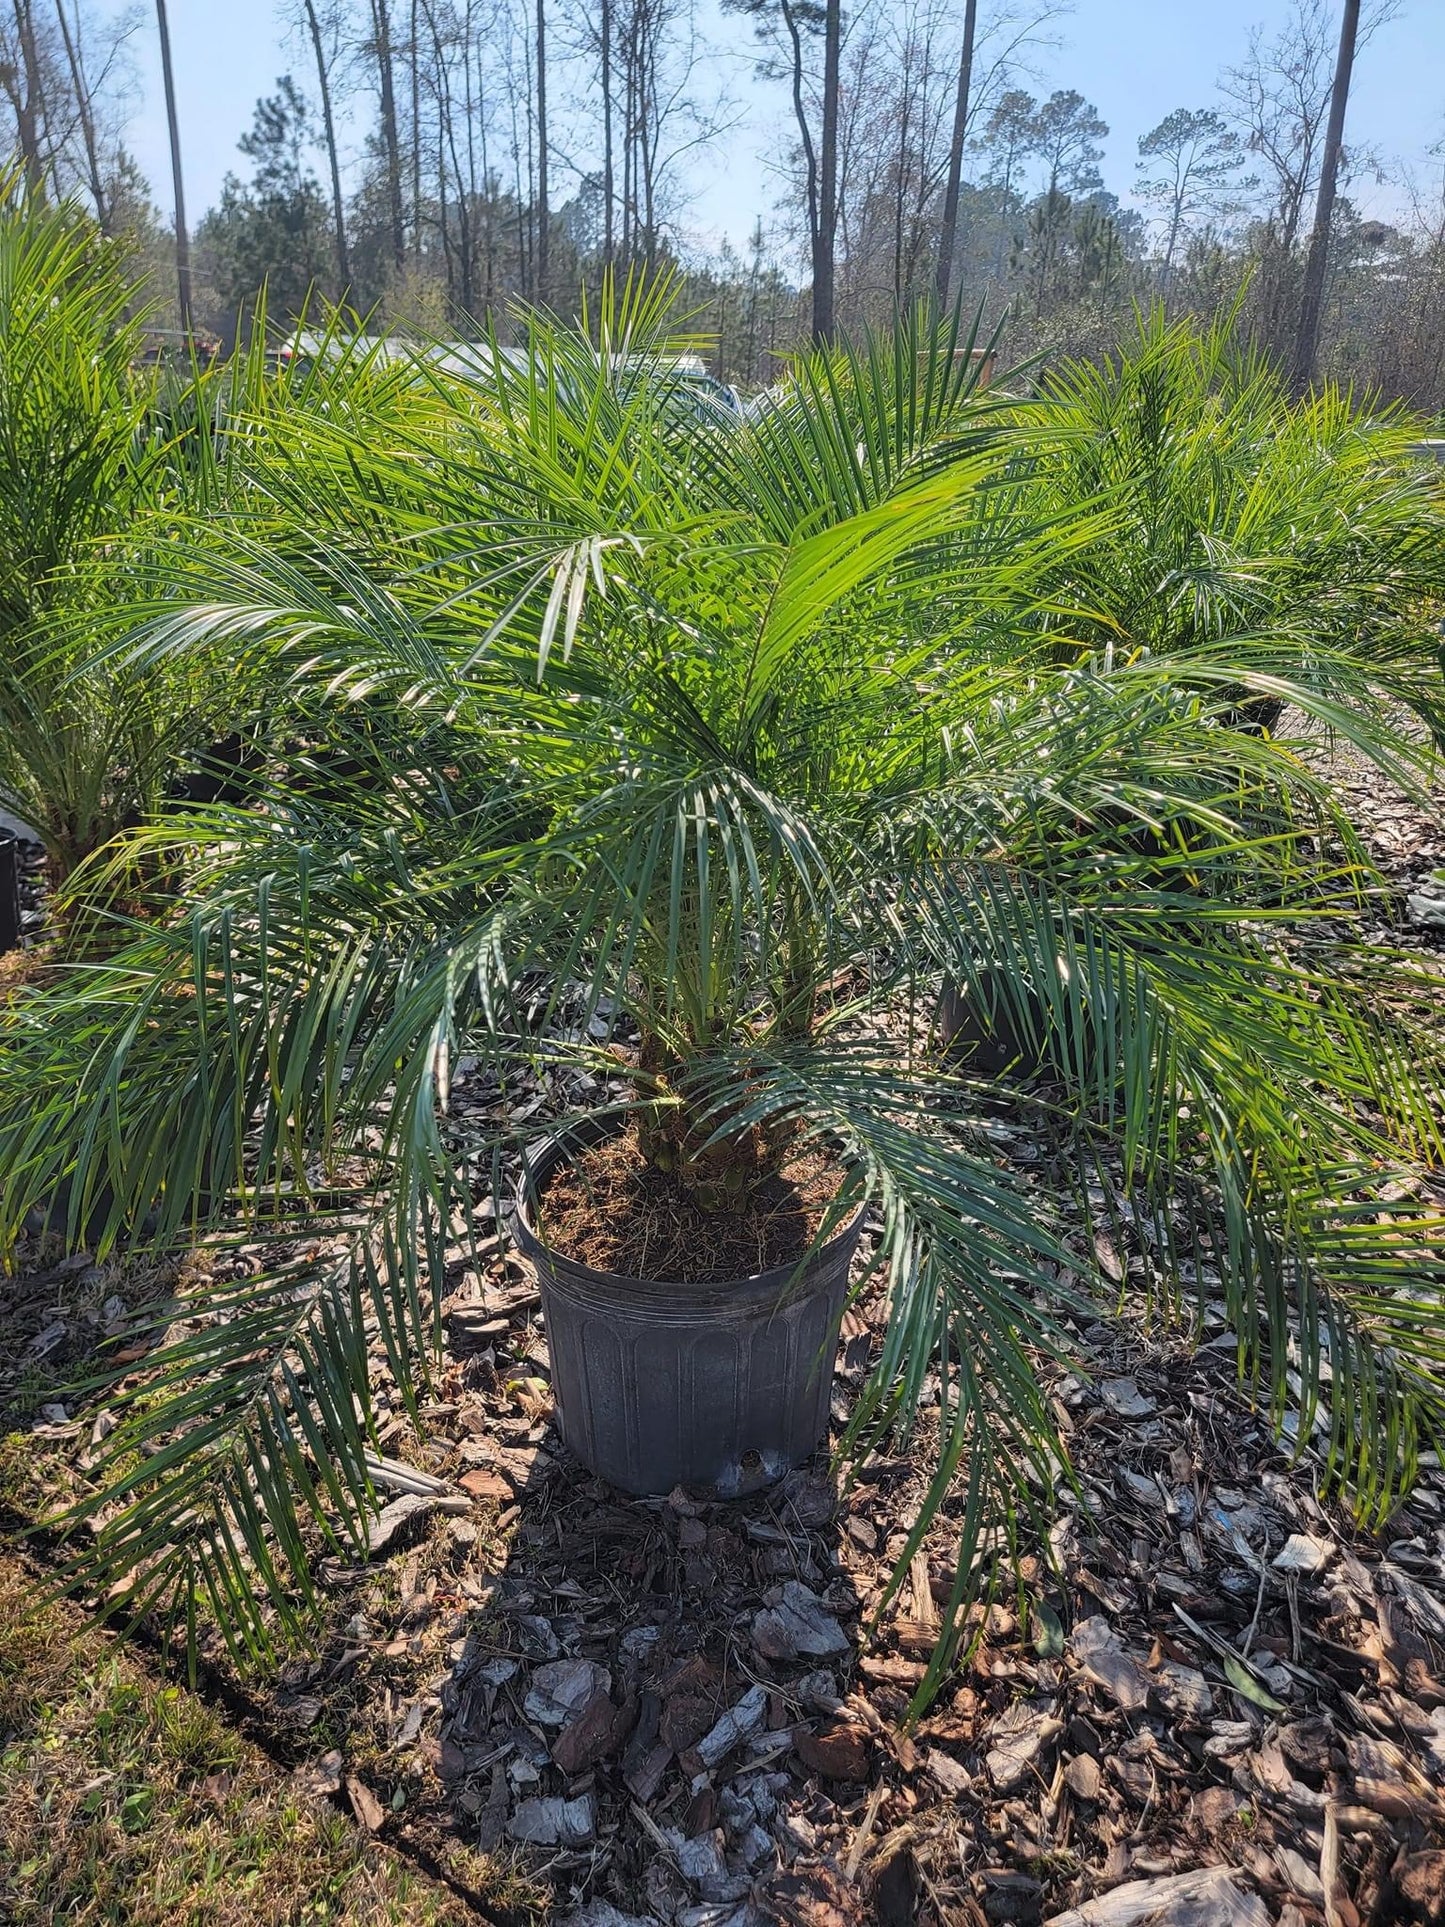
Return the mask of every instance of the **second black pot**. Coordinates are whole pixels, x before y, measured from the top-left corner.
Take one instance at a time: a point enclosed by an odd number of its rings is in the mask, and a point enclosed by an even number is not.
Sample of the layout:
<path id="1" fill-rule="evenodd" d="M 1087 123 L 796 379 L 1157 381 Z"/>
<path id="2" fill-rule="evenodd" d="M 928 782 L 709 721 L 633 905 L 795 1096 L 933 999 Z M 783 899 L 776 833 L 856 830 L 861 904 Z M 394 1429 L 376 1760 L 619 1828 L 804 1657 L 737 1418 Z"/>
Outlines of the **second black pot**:
<path id="1" fill-rule="evenodd" d="M 19 889 L 20 875 L 18 842 L 14 834 L 0 829 L 0 955 L 16 947 L 21 942 L 22 920 Z"/>
<path id="2" fill-rule="evenodd" d="M 525 1162 L 515 1213 L 516 1242 L 537 1273 L 549 1346 L 558 1431 L 571 1451 L 594 1473 L 632 1494 L 665 1494 L 678 1484 L 706 1487 L 722 1498 L 738 1497 L 771 1483 L 811 1454 L 826 1433 L 838 1334 L 863 1213 L 861 1209 L 801 1266 L 791 1265 L 731 1281 L 695 1284 L 650 1280 L 595 1270 L 549 1248 L 536 1231 L 536 1200 L 556 1166 L 605 1134 L 601 1128 L 544 1142 Z"/>

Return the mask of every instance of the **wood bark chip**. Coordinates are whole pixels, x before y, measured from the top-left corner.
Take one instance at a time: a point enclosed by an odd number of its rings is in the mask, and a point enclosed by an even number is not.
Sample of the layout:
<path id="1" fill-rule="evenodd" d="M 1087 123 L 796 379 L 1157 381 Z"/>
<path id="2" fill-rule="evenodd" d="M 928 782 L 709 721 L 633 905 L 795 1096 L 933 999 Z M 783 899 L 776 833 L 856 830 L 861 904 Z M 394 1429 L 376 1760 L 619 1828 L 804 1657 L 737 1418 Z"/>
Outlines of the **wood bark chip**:
<path id="1" fill-rule="evenodd" d="M 1050 1917 L 1045 1927 L 1270 1927 L 1269 1916 L 1258 1896 L 1246 1890 L 1234 1870 L 1214 1867 L 1167 1877 L 1128 1882 L 1078 1908 Z"/>
<path id="2" fill-rule="evenodd" d="M 530 1798 L 519 1803 L 507 1824 L 506 1832 L 516 1841 L 545 1847 L 556 1846 L 576 1847 L 587 1844 L 596 1834 L 595 1806 L 591 1794 L 569 1801 L 559 1796 Z"/>
<path id="3" fill-rule="evenodd" d="M 1395 1892 L 1413 1911 L 1416 1918 L 1436 1927 L 1445 1920 L 1445 1851 L 1431 1850 L 1402 1855 L 1393 1868 Z"/>
<path id="4" fill-rule="evenodd" d="M 793 1729 L 793 1745 L 804 1765 L 826 1779 L 862 1782 L 867 1779 L 870 1765 L 870 1749 L 867 1736 L 856 1727 L 840 1721 L 821 1726 L 816 1731 L 804 1725 Z"/>
<path id="5" fill-rule="evenodd" d="M 826 1657 L 849 1651 L 851 1643 L 835 1616 L 827 1611 L 819 1597 L 799 1581 L 791 1580 L 767 1595 L 768 1605 L 753 1618 L 752 1640 L 760 1655 L 771 1660 L 794 1660 L 800 1657 Z"/>
<path id="6" fill-rule="evenodd" d="M 670 1752 L 682 1753 L 694 1746 L 714 1727 L 716 1716 L 716 1702 L 713 1697 L 683 1692 L 672 1696 L 663 1707 L 657 1736 Z"/>
<path id="7" fill-rule="evenodd" d="M 511 1500 L 513 1488 L 511 1482 L 500 1473 L 486 1468 L 477 1468 L 461 1474 L 457 1482 L 467 1494 L 476 1499 L 490 1500 L 504 1505 Z"/>
<path id="8" fill-rule="evenodd" d="M 358 1822 L 369 1832 L 377 1832 L 385 1822 L 386 1812 L 380 1801 L 367 1785 L 358 1776 L 346 1775 L 344 1784 L 348 1800 Z"/>
<path id="9" fill-rule="evenodd" d="M 606 1689 L 599 1686 L 579 1711 L 564 1726 L 552 1748 L 553 1761 L 561 1771 L 571 1778 L 587 1771 L 618 1748 L 630 1723 L 628 1708 L 614 1705 Z"/>
<path id="10" fill-rule="evenodd" d="M 761 1731 L 766 1711 L 767 1697 L 763 1687 L 754 1685 L 696 1744 L 696 1751 L 704 1766 L 715 1767 L 732 1750 Z"/>

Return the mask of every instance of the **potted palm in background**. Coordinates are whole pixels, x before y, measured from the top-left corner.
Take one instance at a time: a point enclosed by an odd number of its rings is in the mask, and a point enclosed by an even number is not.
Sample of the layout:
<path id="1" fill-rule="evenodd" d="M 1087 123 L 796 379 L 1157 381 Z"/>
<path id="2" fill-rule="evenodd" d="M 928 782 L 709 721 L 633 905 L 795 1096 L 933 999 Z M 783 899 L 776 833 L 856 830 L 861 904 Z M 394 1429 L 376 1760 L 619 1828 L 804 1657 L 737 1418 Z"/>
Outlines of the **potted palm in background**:
<path id="1" fill-rule="evenodd" d="M 260 1648 L 312 1593 L 315 1538 L 365 1540 L 373 1348 L 412 1400 L 439 1342 L 444 1267 L 527 1151 L 521 1231 L 547 1284 L 561 1427 L 573 1447 L 615 1475 L 647 1445 L 601 1421 L 664 1388 L 679 1463 L 726 1485 L 804 1450 L 822 1421 L 843 1268 L 864 1214 L 888 1309 L 878 1361 L 840 1446 L 846 1461 L 907 1435 L 933 1472 L 902 1566 L 950 1493 L 962 1490 L 955 1609 L 979 1582 L 986 1534 L 1046 1500 L 1061 1456 L 1039 1367 L 1070 1344 L 1062 1306 L 1114 1298 L 1066 1230 L 1104 1194 L 1151 1235 L 1157 1300 L 1174 1305 L 1186 1255 L 1201 1289 L 1220 1293 L 1273 1414 L 1329 1408 L 1330 1463 L 1368 1508 L 1386 1505 L 1440 1419 L 1439 1248 L 1413 1207 L 1381 1201 L 1387 1176 L 1442 1155 L 1434 1049 L 1413 1029 L 1436 987 L 1349 936 L 1369 874 L 1327 789 L 1281 741 L 1236 725 L 1248 649 L 1223 690 L 1209 663 L 1090 642 L 1059 662 L 1061 559 L 1098 546 L 1110 500 L 1029 507 L 1051 429 L 976 396 L 954 329 L 931 322 L 799 366 L 792 396 L 749 428 L 680 421 L 633 371 L 676 354 L 663 293 L 608 300 L 590 333 L 533 318 L 527 351 L 464 384 L 435 373 L 393 393 L 381 422 L 336 410 L 279 414 L 251 439 L 237 508 L 176 540 L 99 651 L 136 664 L 229 652 L 306 714 L 390 716 L 327 781 L 147 826 L 128 841 L 184 865 L 185 903 L 9 1013 L 0 1076 L 0 1223 L 11 1240 L 27 1211 L 66 1185 L 72 1226 L 171 1250 L 201 1238 L 221 1254 L 115 1410 L 76 1576 L 188 1618 L 203 1598 L 226 1633 Z M 1266 635 L 1258 681 L 1409 780 L 1421 753 L 1373 704 L 1370 653 L 1336 638 L 1329 695 Z M 688 1435 L 687 1346 L 732 1345 L 738 1299 L 753 1298 L 763 1342 L 790 1333 L 774 1392 L 720 1441 L 715 1414 Z M 977 1008 L 974 1046 L 941 1056 L 930 1018 L 945 979 Z M 561 1284 L 589 1256 L 589 1325 L 569 1354 Z M 1031 1171 L 998 1149 L 1001 1109 L 1035 1144 Z M 484 1120 L 450 1113 L 459 1078 L 485 1094 Z M 524 1074 L 546 1101 L 519 1120 L 507 1095 Z M 645 1214 L 668 1230 L 665 1262 L 648 1269 Z M 247 1242 L 245 1271 L 225 1276 L 225 1240 Z"/>
<path id="2" fill-rule="evenodd" d="M 49 881 L 59 892 L 78 866 L 124 829 L 194 791 L 209 793 L 232 776 L 255 708 L 236 666 L 199 652 L 149 663 L 96 651 L 95 637 L 148 578 L 155 547 L 208 516 L 235 510 L 251 479 L 249 444 L 279 412 L 320 410 L 378 419 L 406 377 L 377 368 L 374 347 L 342 347 L 333 333 L 322 334 L 323 359 L 305 376 L 267 371 L 264 302 L 258 308 L 252 346 L 225 364 L 160 367 L 144 354 L 151 299 L 123 242 L 102 236 L 77 208 L 34 200 L 13 177 L 0 183 L 0 803 L 43 839 Z"/>
<path id="3" fill-rule="evenodd" d="M 134 291 L 114 246 L 99 253 L 90 225 L 72 210 L 29 205 L 14 181 L 0 184 L 0 803 L 43 835 L 51 878 L 60 883 L 83 858 L 108 841 L 128 816 L 155 806 L 178 751 L 192 738 L 181 721 L 197 708 L 198 692 L 181 669 L 136 674 L 85 666 L 86 647 L 65 646 L 64 619 L 82 616 L 95 579 L 85 564 L 165 495 L 168 475 L 164 438 L 153 433 L 155 378 L 135 369 L 143 332 L 131 313 Z"/>
<path id="4" fill-rule="evenodd" d="M 1238 692 L 1242 721 L 1255 728 L 1277 725 L 1287 698 L 1263 685 L 1272 660 L 1325 696 L 1343 686 L 1354 704 L 1388 691 L 1440 733 L 1438 666 L 1422 643 L 1434 601 L 1445 587 L 1438 474 L 1414 458 L 1420 430 L 1404 410 L 1324 384 L 1297 402 L 1280 370 L 1237 331 L 1237 312 L 1206 326 L 1168 318 L 1162 307 L 1137 317 L 1134 333 L 1097 363 L 1071 362 L 1044 374 L 1029 416 L 1054 431 L 1037 468 L 1032 513 L 1062 512 L 1084 500 L 1108 500 L 1114 513 L 1098 542 L 1061 552 L 1049 584 L 1067 616 L 1049 615 L 1063 659 L 1110 644 L 1192 658 L 1227 685 L 1234 663 L 1250 660 L 1259 682 Z"/>

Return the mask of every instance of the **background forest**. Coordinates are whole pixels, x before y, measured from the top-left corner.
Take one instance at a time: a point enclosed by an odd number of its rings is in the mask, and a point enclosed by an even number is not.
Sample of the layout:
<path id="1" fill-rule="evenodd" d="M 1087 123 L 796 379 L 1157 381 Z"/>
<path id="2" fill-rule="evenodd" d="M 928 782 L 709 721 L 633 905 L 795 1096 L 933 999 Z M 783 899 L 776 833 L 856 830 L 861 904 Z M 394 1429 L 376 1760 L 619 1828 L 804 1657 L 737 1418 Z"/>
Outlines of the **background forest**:
<path id="1" fill-rule="evenodd" d="M 1039 83 L 1040 50 L 1058 45 L 1065 9 L 1026 0 L 721 0 L 752 32 L 757 85 L 776 105 L 770 206 L 745 247 L 703 252 L 688 240 L 699 183 L 727 167 L 739 124 L 733 68 L 717 58 L 694 0 L 282 0 L 284 71 L 238 137 L 235 171 L 189 235 L 192 320 L 228 342 L 264 282 L 273 321 L 293 319 L 319 294 L 395 328 L 464 336 L 505 317 L 514 296 L 570 313 L 608 267 L 680 267 L 700 326 L 717 339 L 713 372 L 747 390 L 767 384 L 806 337 L 877 322 L 930 291 L 1007 316 L 1010 359 L 1044 348 L 1090 353 L 1109 345 L 1141 298 L 1209 317 L 1240 303 L 1245 328 L 1286 363 L 1298 363 L 1301 307 L 1326 158 L 1342 8 L 1331 0 L 1300 0 L 1221 58 L 1189 101 L 1161 101 L 1128 180 L 1101 172 L 1104 119 L 1078 90 Z M 157 31 L 151 8 L 118 13 L 100 0 L 4 0 L 0 12 L 0 97 L 9 145 L 33 182 L 86 202 L 106 231 L 129 238 L 151 262 L 163 320 L 178 324 L 174 231 L 129 151 L 137 38 Z M 1326 226 L 1330 250 L 1312 367 L 1436 410 L 1445 404 L 1445 180 L 1394 186 L 1395 220 L 1362 218 L 1351 190 L 1382 178 L 1380 157 L 1351 143 L 1346 125 Z M 1358 60 L 1397 6 L 1368 0 L 1359 10 Z"/>

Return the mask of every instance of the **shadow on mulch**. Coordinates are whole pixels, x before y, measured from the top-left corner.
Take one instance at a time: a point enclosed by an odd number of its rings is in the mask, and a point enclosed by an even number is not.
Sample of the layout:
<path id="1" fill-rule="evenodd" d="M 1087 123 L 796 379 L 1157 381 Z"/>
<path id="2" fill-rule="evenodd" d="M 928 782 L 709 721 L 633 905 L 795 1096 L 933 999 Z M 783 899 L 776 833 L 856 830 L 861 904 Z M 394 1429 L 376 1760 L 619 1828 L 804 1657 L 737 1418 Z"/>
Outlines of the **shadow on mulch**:
<path id="1" fill-rule="evenodd" d="M 875 1710 L 851 1698 L 860 1600 L 839 1554 L 842 1529 L 835 1486 L 821 1463 L 790 1475 L 776 1490 L 742 1502 L 706 1503 L 680 1489 L 663 1500 L 629 1500 L 582 1473 L 549 1430 L 537 1450 L 550 1462 L 521 1486 L 508 1558 L 442 1692 L 436 1766 L 484 1852 L 517 1842 L 541 1859 L 558 1908 L 580 1906 L 582 1919 L 615 1924 L 615 1914 L 684 1923 L 760 1921 L 759 1894 L 781 1903 L 800 1868 L 863 1823 L 883 1727 Z"/>
<path id="2" fill-rule="evenodd" d="M 1062 1927 L 1439 1921 L 1445 1880 L 1445 1487 L 1435 1467 L 1378 1541 L 1363 1539 L 1315 1495 L 1312 1459 L 1291 1463 L 1235 1384 L 1228 1335 L 1198 1353 L 1110 1325 L 1078 1333 L 1093 1376 L 1055 1385 L 1080 1484 L 1057 1491 L 1051 1549 L 1025 1556 L 1019 1594 L 974 1615 L 974 1647 L 916 1729 L 899 1729 L 953 1579 L 954 1527 L 940 1522 L 871 1645 L 862 1636 L 922 1495 L 922 1469 L 906 1458 L 876 1463 L 841 1497 L 819 1459 L 770 1493 L 738 1503 L 623 1498 L 581 1472 L 547 1423 L 544 1344 L 525 1285 L 454 1315 L 455 1338 L 484 1348 L 450 1366 L 423 1462 L 475 1500 L 472 1511 L 434 1521 L 425 1545 L 403 1556 L 392 1639 L 371 1638 L 370 1703 L 385 1694 L 393 1746 L 472 1849 L 516 1859 L 539 1887 L 542 1916 L 582 1927 L 761 1927 L 761 1923 L 1056 1922 Z M 387 1657 L 415 1659 L 441 1624 L 452 1634 L 446 1671 L 421 1688 L 385 1685 Z M 868 1317 L 851 1316 L 840 1363 L 838 1414 L 874 1340 Z"/>

